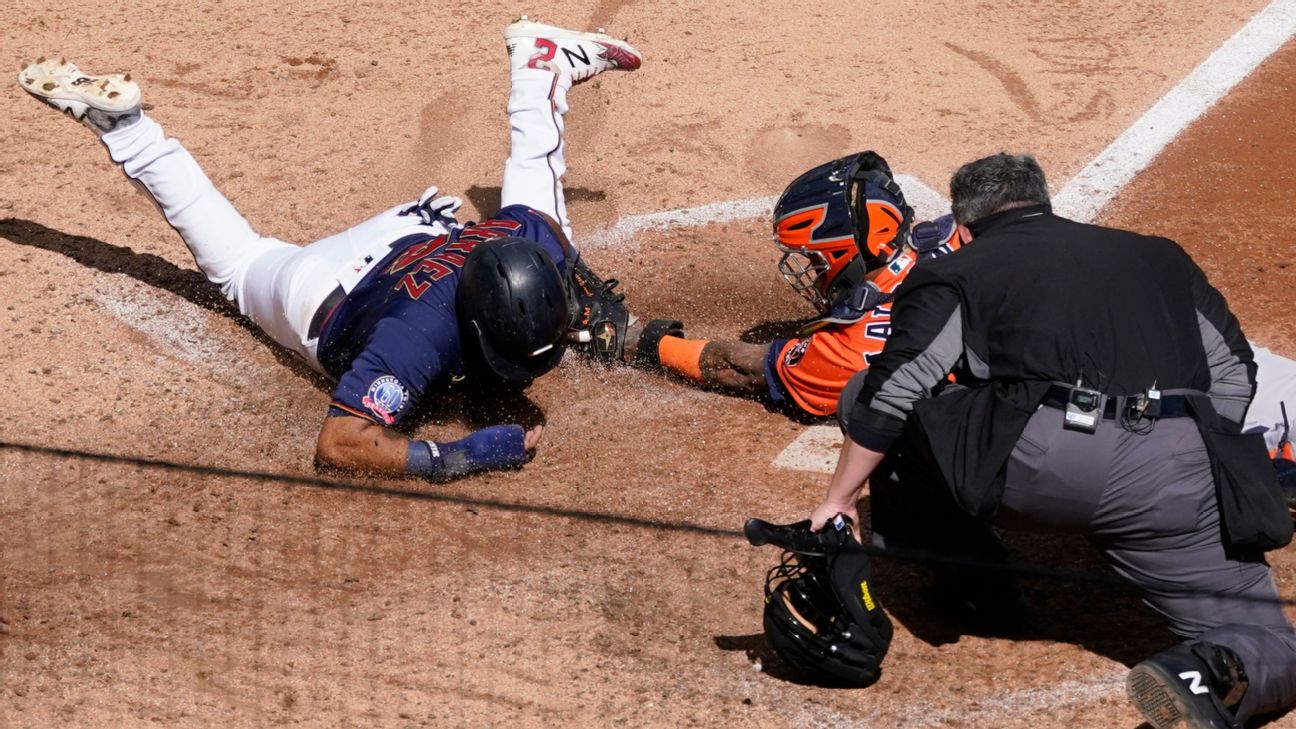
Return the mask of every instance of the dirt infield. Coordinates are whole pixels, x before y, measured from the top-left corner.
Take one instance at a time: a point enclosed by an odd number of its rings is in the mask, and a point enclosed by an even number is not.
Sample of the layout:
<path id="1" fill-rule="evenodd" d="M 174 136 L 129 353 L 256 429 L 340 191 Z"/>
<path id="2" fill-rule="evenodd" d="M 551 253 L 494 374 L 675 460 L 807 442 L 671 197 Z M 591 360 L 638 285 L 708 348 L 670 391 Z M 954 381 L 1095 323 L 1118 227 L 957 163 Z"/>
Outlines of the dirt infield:
<path id="1" fill-rule="evenodd" d="M 536 460 L 520 472 L 483 476 L 441 487 L 377 480 L 350 489 L 157 469 L 0 447 L 0 727 L 297 724 L 328 726 L 584 726 L 1137 727 L 1139 720 L 1122 696 L 1125 668 L 1174 640 L 1126 592 L 1035 581 L 1026 590 L 1038 630 L 1020 641 L 967 636 L 927 609 L 916 570 L 893 561 L 879 564 L 879 589 L 899 628 L 881 682 L 866 690 L 828 690 L 791 682 L 760 638 L 760 584 L 776 553 L 747 547 L 735 533 L 746 515 L 798 519 L 817 503 L 827 479 L 769 465 L 804 426 L 755 403 L 570 358 L 517 401 L 493 402 L 452 392 L 418 433 L 454 435 L 495 419 L 548 423 Z M 1076 3 L 848 3 L 665 4 L 561 2 L 531 13 L 546 21 L 626 32 L 647 58 L 639 73 L 605 76 L 571 92 L 569 201 L 575 227 L 596 270 L 621 277 L 640 316 L 678 316 L 703 337 L 774 332 L 811 313 L 776 277 L 766 221 L 756 219 L 645 231 L 628 241 L 597 236 L 627 216 L 776 194 L 795 172 L 832 156 L 871 146 L 939 192 L 958 163 L 1000 149 L 1035 151 L 1058 188 L 1266 4 L 1262 2 Z M 153 115 L 188 148 L 262 233 L 306 243 L 420 193 L 429 182 L 466 195 L 465 218 L 494 206 L 507 139 L 502 28 L 515 10 L 490 4 L 178 3 L 145 0 L 120 7 L 63 4 L 0 30 L 0 52 L 13 66 L 40 53 L 63 52 L 89 70 L 134 69 Z M 0 359 L 7 374 L 0 441 L 313 477 L 311 454 L 328 387 L 255 335 L 203 279 L 177 237 L 110 164 L 92 135 L 34 103 L 12 82 L 0 113 L 8 144 L 0 146 Z M 1177 238 L 1227 294 L 1252 340 L 1296 357 L 1292 229 L 1296 47 L 1289 43 L 1165 151 L 1099 219 Z M 1016 539 L 1017 556 L 1066 569 L 1097 568 L 1083 544 Z M 1295 598 L 1296 560 L 1290 550 L 1271 555 L 1282 593 Z"/>

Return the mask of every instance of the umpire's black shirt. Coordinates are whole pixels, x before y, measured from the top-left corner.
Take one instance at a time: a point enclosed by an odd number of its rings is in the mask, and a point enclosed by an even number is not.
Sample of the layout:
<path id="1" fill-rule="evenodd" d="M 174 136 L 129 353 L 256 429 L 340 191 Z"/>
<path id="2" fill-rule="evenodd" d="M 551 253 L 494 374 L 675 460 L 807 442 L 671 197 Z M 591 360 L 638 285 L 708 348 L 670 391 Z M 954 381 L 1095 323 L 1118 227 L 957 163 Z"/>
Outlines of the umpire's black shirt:
<path id="1" fill-rule="evenodd" d="M 883 352 L 872 364 L 854 405 L 842 415 L 852 441 L 878 452 L 887 451 L 912 412 L 963 505 L 973 511 L 993 510 L 994 504 L 979 501 L 996 481 L 1028 419 L 1053 383 L 1081 383 L 1108 395 L 1132 395 L 1155 386 L 1163 391 L 1192 390 L 1207 393 L 1218 414 L 1240 424 L 1254 391 L 1255 371 L 1251 349 L 1225 301 L 1189 256 L 1171 240 L 1074 222 L 1054 215 L 1049 205 L 1033 205 L 988 216 L 970 225 L 976 240 L 956 252 L 917 266 L 897 292 L 890 336 Z M 955 387 L 933 399 L 932 391 L 952 369 L 967 389 Z"/>

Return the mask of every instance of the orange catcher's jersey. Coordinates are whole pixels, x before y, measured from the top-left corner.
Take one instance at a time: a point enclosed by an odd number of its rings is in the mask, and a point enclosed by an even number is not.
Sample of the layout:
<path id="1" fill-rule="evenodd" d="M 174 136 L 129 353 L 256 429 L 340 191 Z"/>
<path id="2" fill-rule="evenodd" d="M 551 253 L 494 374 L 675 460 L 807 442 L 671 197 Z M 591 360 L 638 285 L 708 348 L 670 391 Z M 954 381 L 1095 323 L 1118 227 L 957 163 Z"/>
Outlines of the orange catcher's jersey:
<path id="1" fill-rule="evenodd" d="M 883 349 L 891 327 L 890 306 L 878 306 L 855 323 L 830 325 L 803 338 L 777 341 L 771 347 L 769 359 L 774 360 L 772 368 L 767 360 L 766 369 L 771 397 L 777 402 L 793 401 L 803 410 L 814 415 L 829 416 L 835 413 L 841 391 L 852 376 L 869 365 L 872 359 Z"/>
<path id="2" fill-rule="evenodd" d="M 861 318 L 850 321 L 828 317 L 809 326 L 800 338 L 775 341 L 766 356 L 765 373 L 770 398 L 778 405 L 793 402 L 803 411 L 818 416 L 831 416 L 836 412 L 839 396 L 851 377 L 868 366 L 882 350 L 891 331 L 891 306 L 885 303 L 868 311 Z M 913 236 L 917 246 L 905 248 L 872 277 L 872 283 L 884 294 L 894 293 L 921 258 L 928 258 L 951 252 L 962 246 L 951 215 L 915 225 Z"/>

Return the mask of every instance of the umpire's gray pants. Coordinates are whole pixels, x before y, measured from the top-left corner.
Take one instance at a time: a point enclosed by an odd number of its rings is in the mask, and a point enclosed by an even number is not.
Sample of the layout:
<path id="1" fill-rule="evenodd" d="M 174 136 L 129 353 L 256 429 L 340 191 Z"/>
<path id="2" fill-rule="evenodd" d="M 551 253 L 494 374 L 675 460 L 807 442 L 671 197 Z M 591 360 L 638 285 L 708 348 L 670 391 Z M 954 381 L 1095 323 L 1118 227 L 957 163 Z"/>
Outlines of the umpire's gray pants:
<path id="1" fill-rule="evenodd" d="M 1296 633 L 1282 611 L 1272 573 L 1262 558 L 1241 561 L 1226 556 L 1221 540 L 1219 518 L 1209 460 L 1195 422 L 1188 418 L 1162 419 L 1145 436 L 1129 432 L 1112 421 L 1103 421 L 1093 435 L 1063 429 L 1063 411 L 1043 406 L 1032 417 L 1007 466 L 1005 493 L 996 523 L 1007 528 L 1085 533 L 1116 571 L 1140 588 L 1146 604 L 1165 617 L 1176 635 L 1226 646 L 1237 652 L 1249 676 L 1251 686 L 1238 709 L 1239 719 L 1296 705 Z"/>

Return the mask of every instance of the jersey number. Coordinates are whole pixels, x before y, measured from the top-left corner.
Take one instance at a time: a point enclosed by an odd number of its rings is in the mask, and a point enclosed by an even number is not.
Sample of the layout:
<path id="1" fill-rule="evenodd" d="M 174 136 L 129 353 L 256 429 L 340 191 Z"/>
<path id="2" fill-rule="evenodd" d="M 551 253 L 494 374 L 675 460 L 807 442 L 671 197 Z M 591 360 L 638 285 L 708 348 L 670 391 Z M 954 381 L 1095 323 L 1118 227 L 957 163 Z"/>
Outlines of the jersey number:
<path id="1" fill-rule="evenodd" d="M 390 267 L 389 272 L 394 273 L 412 265 L 412 269 L 397 282 L 396 289 L 405 291 L 411 298 L 418 299 L 437 281 L 451 274 L 462 267 L 466 261 L 466 257 L 480 242 L 508 236 L 522 227 L 517 221 L 501 220 L 492 220 L 465 229 L 454 242 L 444 245 L 445 235 L 412 247 L 399 257 Z"/>

